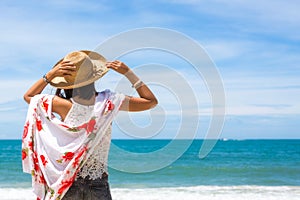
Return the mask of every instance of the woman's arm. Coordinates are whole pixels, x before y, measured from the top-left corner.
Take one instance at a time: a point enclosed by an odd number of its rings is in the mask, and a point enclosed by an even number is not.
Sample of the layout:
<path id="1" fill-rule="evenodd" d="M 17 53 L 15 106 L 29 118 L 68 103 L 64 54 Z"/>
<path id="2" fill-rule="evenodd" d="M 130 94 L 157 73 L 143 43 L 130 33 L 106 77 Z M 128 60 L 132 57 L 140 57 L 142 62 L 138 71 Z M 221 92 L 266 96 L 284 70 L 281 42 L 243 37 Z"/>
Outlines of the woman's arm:
<path id="1" fill-rule="evenodd" d="M 36 95 L 41 93 L 47 85 L 48 83 L 42 78 L 40 79 L 32 85 L 24 95 L 23 97 L 25 101 L 29 104 L 31 100 L 32 97 Z M 48 80 L 47 77 L 46 79 Z"/>
<path id="2" fill-rule="evenodd" d="M 45 77 L 40 79 L 31 86 L 24 95 L 23 97 L 25 101 L 29 104 L 32 97 L 36 95 L 41 93 L 50 81 L 57 76 L 66 75 L 70 74 L 75 68 L 73 64 L 69 62 L 62 62 L 62 63 L 51 69 L 45 76 Z"/>
<path id="3" fill-rule="evenodd" d="M 158 104 L 158 102 L 155 96 L 152 92 L 148 87 L 147 85 L 140 81 L 140 79 L 131 71 L 127 65 L 120 61 L 115 61 L 111 62 L 107 62 L 107 67 L 112 69 L 121 74 L 125 75 L 130 82 L 134 85 L 139 95 L 139 97 L 134 97 L 126 96 L 125 99 L 120 108 L 120 110 L 129 111 L 142 111 L 150 109 L 154 107 Z"/>

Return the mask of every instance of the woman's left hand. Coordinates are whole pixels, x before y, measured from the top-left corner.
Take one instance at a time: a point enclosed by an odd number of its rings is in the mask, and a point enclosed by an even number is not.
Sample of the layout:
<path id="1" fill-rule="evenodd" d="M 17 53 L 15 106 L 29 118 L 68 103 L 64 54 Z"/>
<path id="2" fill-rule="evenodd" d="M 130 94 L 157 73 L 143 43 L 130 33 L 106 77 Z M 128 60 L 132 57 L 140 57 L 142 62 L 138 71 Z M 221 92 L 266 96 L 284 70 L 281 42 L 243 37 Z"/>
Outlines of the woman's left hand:
<path id="1" fill-rule="evenodd" d="M 120 61 L 116 60 L 117 61 L 108 62 L 106 63 L 106 67 L 114 70 L 119 73 L 124 75 L 130 71 L 130 68 L 124 63 Z"/>
<path id="2" fill-rule="evenodd" d="M 147 85 L 142 82 L 141 86 L 136 88 L 137 91 L 139 95 L 139 97 L 126 96 L 122 104 L 119 109 L 125 111 L 142 111 L 150 109 L 154 107 L 158 102 L 156 98 L 152 92 L 148 87 Z M 117 61 L 108 62 L 106 63 L 106 67 L 114 70 L 117 72 L 126 76 L 133 86 L 140 80 L 128 66 L 124 63 L 120 61 L 116 60 Z"/>

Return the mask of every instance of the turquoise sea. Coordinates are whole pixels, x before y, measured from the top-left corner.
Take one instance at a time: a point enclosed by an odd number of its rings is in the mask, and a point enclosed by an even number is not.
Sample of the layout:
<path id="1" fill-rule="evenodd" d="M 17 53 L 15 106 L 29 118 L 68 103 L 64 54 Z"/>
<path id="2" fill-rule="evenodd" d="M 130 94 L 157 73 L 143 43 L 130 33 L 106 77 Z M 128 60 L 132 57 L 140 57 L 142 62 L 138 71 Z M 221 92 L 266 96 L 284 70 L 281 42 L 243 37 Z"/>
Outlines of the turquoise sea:
<path id="1" fill-rule="evenodd" d="M 219 140 L 208 156 L 203 159 L 199 159 L 199 148 L 204 140 L 194 140 L 186 151 L 174 162 L 161 169 L 152 172 L 144 173 L 134 173 L 122 172 L 117 169 L 109 168 L 109 178 L 113 199 L 249 199 L 253 200 L 260 199 L 300 199 L 300 140 Z M 21 140 L 0 140 L 0 199 L 33 199 L 31 192 L 31 176 L 23 173 L 21 163 Z M 153 152 L 165 147 L 172 141 L 168 140 L 113 140 L 112 143 L 122 149 L 129 152 L 137 153 Z M 125 157 L 115 156 L 112 151 L 110 158 L 110 162 L 116 163 L 122 166 L 129 166 L 133 165 L 132 160 Z M 163 155 L 156 157 L 155 162 L 159 162 L 163 163 L 166 158 L 176 152 L 176 148 L 171 151 L 167 151 L 170 155 Z M 177 145 L 180 146 L 182 142 L 178 141 Z M 146 161 L 151 164 L 151 160 Z M 140 163 L 142 166 L 146 163 Z"/>

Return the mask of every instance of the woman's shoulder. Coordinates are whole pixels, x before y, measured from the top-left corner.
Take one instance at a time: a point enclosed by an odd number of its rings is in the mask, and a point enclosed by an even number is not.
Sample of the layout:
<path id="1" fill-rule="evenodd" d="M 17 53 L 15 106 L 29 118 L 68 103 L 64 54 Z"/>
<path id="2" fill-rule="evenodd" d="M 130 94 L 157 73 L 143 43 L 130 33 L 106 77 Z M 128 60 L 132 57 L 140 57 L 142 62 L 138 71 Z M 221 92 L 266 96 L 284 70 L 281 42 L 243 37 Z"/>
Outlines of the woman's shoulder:
<path id="1" fill-rule="evenodd" d="M 70 100 L 60 97 L 56 95 L 54 97 L 53 95 L 52 104 L 53 106 L 62 107 L 70 107 L 72 106 L 72 102 Z"/>
<path id="2" fill-rule="evenodd" d="M 67 115 L 67 114 L 72 107 L 72 102 L 68 100 L 55 95 L 53 98 L 52 103 L 52 111 L 55 113 L 59 114 L 62 120 L 64 121 L 64 120 Z"/>

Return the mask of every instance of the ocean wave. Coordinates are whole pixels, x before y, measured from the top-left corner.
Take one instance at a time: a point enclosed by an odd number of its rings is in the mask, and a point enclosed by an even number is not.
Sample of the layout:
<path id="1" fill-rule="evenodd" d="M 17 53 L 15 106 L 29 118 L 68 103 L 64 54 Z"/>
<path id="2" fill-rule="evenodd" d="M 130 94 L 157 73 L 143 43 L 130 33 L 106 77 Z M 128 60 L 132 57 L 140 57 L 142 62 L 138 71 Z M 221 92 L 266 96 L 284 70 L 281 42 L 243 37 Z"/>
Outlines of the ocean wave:
<path id="1" fill-rule="evenodd" d="M 296 200 L 300 199 L 300 186 L 196 186 L 192 187 L 174 187 L 152 188 L 112 188 L 111 190 L 112 196 L 114 200 L 141 200 L 139 199 L 148 200 L 163 200 L 167 199 L 180 200 L 184 199 L 185 200 L 238 200 L 240 199 L 245 200 L 249 199 L 254 200 L 266 200 L 264 199 L 273 200 Z M 0 188 L 0 200 L 30 200 L 35 199 L 31 188 Z"/>

